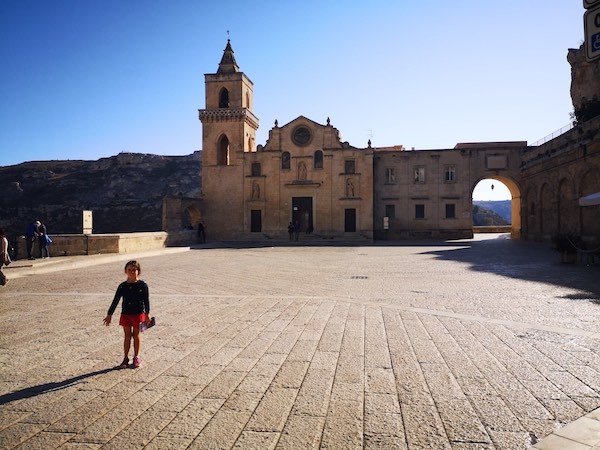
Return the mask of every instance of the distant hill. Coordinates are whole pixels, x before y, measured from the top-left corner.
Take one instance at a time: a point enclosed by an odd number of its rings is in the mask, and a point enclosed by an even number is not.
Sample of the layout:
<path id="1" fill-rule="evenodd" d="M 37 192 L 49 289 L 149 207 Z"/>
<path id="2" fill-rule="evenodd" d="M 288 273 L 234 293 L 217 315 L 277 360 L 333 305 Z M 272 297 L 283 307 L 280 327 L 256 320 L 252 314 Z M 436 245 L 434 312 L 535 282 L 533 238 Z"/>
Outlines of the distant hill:
<path id="1" fill-rule="evenodd" d="M 473 223 L 475 226 L 504 225 L 508 225 L 512 223 L 511 200 L 497 201 L 477 201 L 473 200 Z"/>
<path id="2" fill-rule="evenodd" d="M 165 196 L 179 195 L 189 197 L 200 196 L 201 176 L 201 160 L 200 151 L 187 156 L 162 156 L 147 154 L 121 153 L 116 156 L 92 161 L 76 160 L 36 161 L 10 166 L 0 166 L 0 227 L 4 228 L 10 240 L 24 233 L 27 224 L 37 219 L 45 222 L 50 234 L 82 233 L 82 210 L 93 210 L 93 233 L 111 233 L 141 231 L 158 231 L 162 229 L 162 203 Z"/>

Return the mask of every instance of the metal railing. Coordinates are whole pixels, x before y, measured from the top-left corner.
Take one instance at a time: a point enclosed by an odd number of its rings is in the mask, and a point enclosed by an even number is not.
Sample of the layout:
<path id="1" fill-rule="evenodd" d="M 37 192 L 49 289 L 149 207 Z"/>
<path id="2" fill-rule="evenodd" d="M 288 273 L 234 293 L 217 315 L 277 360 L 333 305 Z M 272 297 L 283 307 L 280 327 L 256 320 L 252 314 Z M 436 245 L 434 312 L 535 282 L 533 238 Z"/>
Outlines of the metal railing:
<path id="1" fill-rule="evenodd" d="M 572 122 L 568 124 L 539 140 L 533 143 L 528 145 L 528 146 L 533 147 L 541 145 L 565 133 L 575 127 L 575 122 Z"/>

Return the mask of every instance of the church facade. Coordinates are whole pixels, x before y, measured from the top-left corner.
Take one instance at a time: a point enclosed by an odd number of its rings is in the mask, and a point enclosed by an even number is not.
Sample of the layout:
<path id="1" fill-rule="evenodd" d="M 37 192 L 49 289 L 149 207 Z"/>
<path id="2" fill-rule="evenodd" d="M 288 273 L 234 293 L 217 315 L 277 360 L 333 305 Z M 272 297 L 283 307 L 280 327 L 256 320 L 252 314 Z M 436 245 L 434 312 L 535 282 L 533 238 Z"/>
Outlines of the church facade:
<path id="1" fill-rule="evenodd" d="M 272 239 L 286 238 L 289 223 L 297 224 L 303 233 L 328 239 L 361 240 L 428 237 L 443 238 L 472 238 L 472 192 L 477 183 L 484 178 L 495 178 L 507 184 L 513 196 L 513 236 L 520 236 L 520 191 L 519 181 L 520 153 L 527 147 L 524 141 L 492 143 L 458 144 L 452 149 L 411 151 L 399 146 L 380 148 L 368 147 L 358 148 L 341 141 L 339 131 L 326 119 L 324 125 L 301 115 L 285 125 L 273 124 L 266 145 L 256 145 L 256 131 L 260 123 L 253 111 L 253 83 L 238 67 L 229 40 L 216 73 L 205 74 L 205 108 L 198 111 L 202 125 L 202 195 L 200 215 L 210 237 L 215 240 Z"/>

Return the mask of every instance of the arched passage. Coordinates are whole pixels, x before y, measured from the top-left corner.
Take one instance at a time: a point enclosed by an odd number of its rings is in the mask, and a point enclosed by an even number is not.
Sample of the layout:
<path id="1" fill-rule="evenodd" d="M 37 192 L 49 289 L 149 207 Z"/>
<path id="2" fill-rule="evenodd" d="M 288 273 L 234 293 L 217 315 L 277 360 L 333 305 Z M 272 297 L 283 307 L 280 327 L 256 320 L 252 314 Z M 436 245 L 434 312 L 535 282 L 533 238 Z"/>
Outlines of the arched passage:
<path id="1" fill-rule="evenodd" d="M 511 238 L 520 238 L 521 234 L 521 190 L 516 181 L 509 177 L 497 175 L 480 178 L 472 187 L 471 194 L 474 199 L 476 191 L 479 191 L 481 185 L 486 184 L 487 186 L 483 189 L 491 189 L 505 187 L 507 191 L 506 195 L 507 199 L 511 200 Z M 490 194 L 490 199 L 494 199 L 493 198 Z M 495 180 L 497 184 L 493 184 Z"/>

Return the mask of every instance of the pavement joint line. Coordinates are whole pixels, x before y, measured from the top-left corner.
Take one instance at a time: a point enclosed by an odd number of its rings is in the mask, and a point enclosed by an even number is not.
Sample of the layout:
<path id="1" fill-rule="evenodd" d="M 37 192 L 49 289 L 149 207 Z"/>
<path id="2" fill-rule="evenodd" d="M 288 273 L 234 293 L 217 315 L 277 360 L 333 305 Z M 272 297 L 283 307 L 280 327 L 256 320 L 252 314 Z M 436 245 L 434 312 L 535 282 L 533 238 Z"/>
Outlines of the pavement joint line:
<path id="1" fill-rule="evenodd" d="M 574 329 L 559 327 L 554 327 L 523 322 L 519 322 L 502 319 L 497 319 L 485 317 L 432 309 L 413 307 L 398 305 L 377 303 L 348 299 L 344 301 L 376 307 L 387 308 L 429 315 L 453 318 L 460 320 L 475 322 L 483 322 L 511 327 L 526 329 L 531 329 L 569 335 L 588 337 L 596 339 L 600 339 L 600 333 L 596 332 Z"/>
<path id="2" fill-rule="evenodd" d="M 366 301 L 358 299 L 346 298 L 337 298 L 317 296 L 295 296 L 265 295 L 249 296 L 197 294 L 162 294 L 158 293 L 153 295 L 154 298 L 167 298 L 171 297 L 182 298 L 225 298 L 229 299 L 236 298 L 240 300 L 265 299 L 287 299 L 304 300 L 308 299 L 332 302 L 345 302 L 379 308 L 386 308 L 422 314 L 451 318 L 473 322 L 482 322 L 527 330 L 535 330 L 574 336 L 588 337 L 594 339 L 600 339 L 600 333 L 589 331 L 569 328 L 548 326 L 544 325 L 478 316 L 440 310 Z M 77 292 L 55 293 L 33 293 L 22 292 L 21 294 L 41 297 L 44 296 L 54 297 L 75 296 L 79 297 L 88 296 L 107 295 L 107 293 L 85 293 Z"/>

